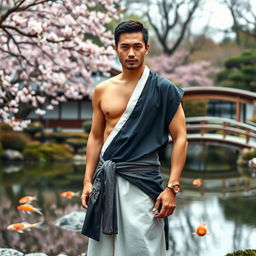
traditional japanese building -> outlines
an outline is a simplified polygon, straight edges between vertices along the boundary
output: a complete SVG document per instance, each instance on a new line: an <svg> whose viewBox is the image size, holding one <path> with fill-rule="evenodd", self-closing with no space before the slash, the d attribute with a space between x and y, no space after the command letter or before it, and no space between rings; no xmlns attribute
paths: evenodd
<svg viewBox="0 0 256 256"><path fill-rule="evenodd" d="M82 129L84 121L92 119L92 109L91 100L89 96L85 96L82 100L69 100L66 102L62 102L52 110L48 110L44 116L39 116L34 113L29 114L29 118L33 121L41 121L46 129L49 128L53 128L70 129L74 130L78 129ZM113 62L112 67L110 71L110 76L115 76L121 72L121 66L118 60L116 58ZM95 88L97 84L109 78L99 73L95 73L93 76L94 81L91 87Z"/></svg>

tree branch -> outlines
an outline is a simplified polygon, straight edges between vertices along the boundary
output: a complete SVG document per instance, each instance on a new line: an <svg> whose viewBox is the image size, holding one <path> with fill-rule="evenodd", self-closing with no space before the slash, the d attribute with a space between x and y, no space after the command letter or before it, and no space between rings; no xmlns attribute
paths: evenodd
<svg viewBox="0 0 256 256"><path fill-rule="evenodd" d="M8 36L9 36L8 40L9 42L9 38L11 38L16 46L18 51L19 51L20 54L22 54L18 44L17 42L11 33L9 33L9 31L5 28L3 28L3 29ZM8 45L9 47L9 44Z"/></svg>
<svg viewBox="0 0 256 256"><path fill-rule="evenodd" d="M55 0L44 0L37 2L35 0L35 2L23 7L19 7L26 1L24 0L22 0L18 5L11 8L7 10L7 12L3 14L0 18L0 27L1 25L4 21L11 13L24 11L33 6L39 5L44 3L47 2L52 2Z"/></svg>
<svg viewBox="0 0 256 256"><path fill-rule="evenodd" d="M168 54L170 55L174 53L177 48L178 48L184 37L186 29L187 29L188 25L189 24L191 20L193 15L198 7L201 0L195 0L192 9L190 10L186 20L183 24L182 27L180 34L178 38L172 47L169 49Z"/></svg>
<svg viewBox="0 0 256 256"><path fill-rule="evenodd" d="M188 12L186 19L183 23L179 23L179 21L181 18L179 11L181 6L188 2L184 0L177 1L179 2L174 1L162 0L158 0L158 8L162 18L161 23L161 31L153 21L148 11L146 15L148 20L154 31L163 49L164 53L169 55L173 54L178 47L181 43L183 39L189 23L190 23L195 12L199 5L202 0L193 0L193 5ZM172 30L179 24L182 26L179 34L175 42L172 47L168 47L168 36L171 30ZM173 20L170 24L170 14L173 10Z"/></svg>
<svg viewBox="0 0 256 256"><path fill-rule="evenodd" d="M0 48L0 52L1 51L18 59L19 61L20 62L20 59L19 58L23 59L31 66L35 66L27 60L25 56L18 54L16 54L10 51L7 51L2 48ZM22 69L24 69L21 64L21 62L20 64Z"/></svg>
<svg viewBox="0 0 256 256"><path fill-rule="evenodd" d="M30 34L26 33L19 29L13 26L7 25L3 25L1 26L0 27L1 28L6 29L10 29L14 30L20 34L26 37L32 38L36 38L39 36L36 34ZM46 38L46 41L52 43L57 44L63 42L71 41L71 39L62 39L57 41L51 40Z"/></svg>

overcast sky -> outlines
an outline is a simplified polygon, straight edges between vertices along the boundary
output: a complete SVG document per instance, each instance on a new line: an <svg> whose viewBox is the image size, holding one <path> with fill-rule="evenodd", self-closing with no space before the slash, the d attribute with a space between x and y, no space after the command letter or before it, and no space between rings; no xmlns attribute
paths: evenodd
<svg viewBox="0 0 256 256"><path fill-rule="evenodd" d="M210 28L209 33L209 37L213 38L214 40L218 42L222 40L224 35L220 30L224 30L231 27L233 23L233 20L229 10L225 5L220 3L222 0L205 0L204 5L196 12L194 20L191 27L194 34L200 34L205 25L208 23ZM144 12L146 7L142 2L138 1L136 7L133 9L131 9L131 13L141 13L142 9ZM243 0L251 2L255 9L255 15L256 13L256 0ZM152 9L151 17L155 18L160 16L153 16L154 9ZM186 7L184 7L184 12L186 12Z"/></svg>
<svg viewBox="0 0 256 256"><path fill-rule="evenodd" d="M209 22L209 26L213 29L210 31L210 35L214 40L219 41L223 38L223 33L219 32L220 29L223 30L231 27L233 23L232 17L227 7L226 7L222 4L220 4L218 0L207 0L205 5L203 6L200 17L198 18L193 22L192 31L197 34L198 33L202 30L205 25Z"/></svg>
<svg viewBox="0 0 256 256"><path fill-rule="evenodd" d="M194 22L193 21L192 31L197 34L198 32L199 34L201 29L202 31L203 26L209 22L209 24L212 29L210 32L210 36L216 41L221 41L221 39L223 39L224 34L219 30L224 30L231 27L233 24L233 20L231 14L229 10L225 5L220 3L222 1L218 0L205 0L205 3L203 7L202 6L202 11L200 11L201 17L196 16L196 18ZM247 2L251 3L251 7L253 8L253 12L255 16L256 14L256 0L239 0L242 2ZM248 16L246 17L249 17L249 13Z"/></svg>

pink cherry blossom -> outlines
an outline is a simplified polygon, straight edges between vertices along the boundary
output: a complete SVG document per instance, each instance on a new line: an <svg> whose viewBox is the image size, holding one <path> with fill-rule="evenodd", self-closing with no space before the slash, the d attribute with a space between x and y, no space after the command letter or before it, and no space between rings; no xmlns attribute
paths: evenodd
<svg viewBox="0 0 256 256"><path fill-rule="evenodd" d="M43 115L47 112L46 111L39 108L37 109L36 109L35 113L38 115Z"/></svg>
<svg viewBox="0 0 256 256"><path fill-rule="evenodd" d="M181 50L177 52L170 56L166 55L162 55L151 57L149 61L152 69L161 75L170 80L177 83L181 84L185 87L194 86L213 86L213 80L212 76L219 70L212 66L210 62L206 61L199 61L192 63L184 64L185 60L188 56L188 52L184 51L185 50Z"/></svg>
<svg viewBox="0 0 256 256"><path fill-rule="evenodd" d="M15 114L22 104L28 104L33 107L36 114L41 115L46 114L46 109L50 109L62 102L71 99L81 99L91 92L92 72L101 72L105 74L111 67L111 61L115 54L113 47L113 35L106 25L114 19L119 18L120 14L118 7L118 0L67 0L61 1L41 0L12 1L8 0L1 0L2 9L0 17L0 121L15 125L20 129L30 121L21 122ZM17 103L14 107L13 102ZM47 108L48 104L52 107Z"/></svg>

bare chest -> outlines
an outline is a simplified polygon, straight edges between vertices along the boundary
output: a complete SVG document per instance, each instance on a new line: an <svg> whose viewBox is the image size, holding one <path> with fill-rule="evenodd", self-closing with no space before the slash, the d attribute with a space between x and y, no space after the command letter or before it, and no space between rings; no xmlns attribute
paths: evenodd
<svg viewBox="0 0 256 256"><path fill-rule="evenodd" d="M126 108L134 89L134 86L127 86L115 85L108 88L104 91L104 93L101 98L101 109L104 114L106 119L119 119L124 112Z"/></svg>

